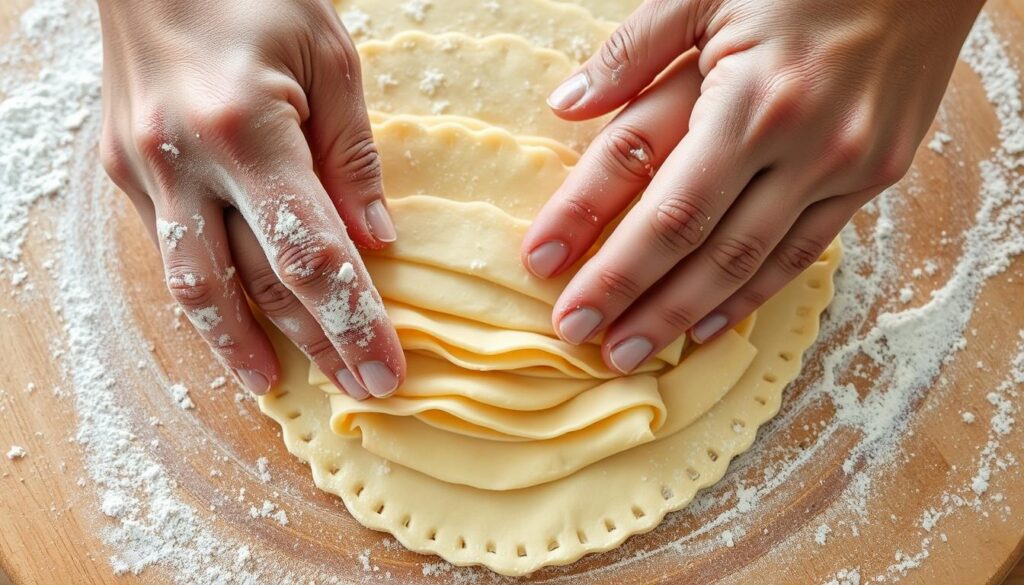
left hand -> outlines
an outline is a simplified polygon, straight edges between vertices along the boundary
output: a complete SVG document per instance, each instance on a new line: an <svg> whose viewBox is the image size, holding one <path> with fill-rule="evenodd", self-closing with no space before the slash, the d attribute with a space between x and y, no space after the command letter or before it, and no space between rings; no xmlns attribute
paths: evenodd
<svg viewBox="0 0 1024 585"><path fill-rule="evenodd" d="M625 374L686 332L697 342L707 341L737 324L814 261L859 208L906 173L940 103L961 46L981 6L980 0L712 0L648 0L620 27L602 49L552 93L548 103L563 119L591 119L627 104L588 149L563 186L544 207L522 243L523 262L537 277L552 277L569 268L596 243L605 229L636 201L594 255L583 264L554 307L553 326L566 341L580 344L604 330L603 353L607 365Z"/></svg>

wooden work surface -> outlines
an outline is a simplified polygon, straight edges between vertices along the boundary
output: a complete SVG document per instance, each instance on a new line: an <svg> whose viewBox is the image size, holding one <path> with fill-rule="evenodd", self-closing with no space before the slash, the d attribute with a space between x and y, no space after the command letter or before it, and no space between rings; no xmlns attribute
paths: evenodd
<svg viewBox="0 0 1024 585"><path fill-rule="evenodd" d="M208 518L211 528L233 539L248 539L264 554L301 565L317 564L339 577L365 578L357 556L366 548L374 551L373 562L401 583L425 581L421 564L439 560L380 545L389 538L356 525L336 499L313 488L308 468L286 453L275 424L262 416L252 401L235 402L231 397L237 389L206 391L208 381L223 373L187 325L176 330L158 259L135 216L126 209L117 215L118 267L132 277L116 301L126 303L141 326L140 336L154 345L123 357L131 365L143 355L161 368L169 379L190 384L195 410L171 409L148 368L138 371L125 396L140 427L156 413L161 416L159 458L177 482L182 498L200 510L208 509L218 494L244 486L252 502L274 493L291 518L287 526L250 521L244 505L221 504ZM994 386L1006 372L977 369L976 362L1004 363L1024 321L1020 282L1024 281L1024 262L1019 258L1005 274L987 282L971 324L978 329L977 340L944 371L963 391L937 402L925 395L901 447L913 455L873 492L872 519L857 538L833 533L827 546L812 546L818 516L836 503L836 495L850 480L837 468L845 453L838 439L834 458L806 466L778 507L757 511L771 532L749 531L732 546L674 564L663 555L593 578L601 582L824 583L840 568L859 566L867 576L893 562L891 550L917 551L921 542L920 519L927 503L954 481L962 484L969 465L985 440L984 428L958 424L963 409L985 409L984 389ZM16 583L153 583L170 581L171 574L159 566L137 575L114 577L106 559L111 553L96 536L110 520L99 513L96 492L75 482L85 475L80 447L68 441L76 426L75 401L56 397L48 389L67 384L49 348L64 330L46 291L50 284L43 275L34 298L16 300L7 281L0 282L0 388L8 390L0 399L0 449L22 444L30 455L14 463L0 457L0 568ZM992 490L1002 493L1012 513L1000 519L971 514L952 515L941 525L949 543L931 548L927 560L900 580L905 583L1000 584L1019 560L1024 532L1024 483L1015 472L994 478ZM963 195L977 193L976 163L996 144L996 119L974 72L960 63L946 105L961 153L945 158L922 147L915 165L915 177L935 198L900 230L935 233ZM986 8L1019 64L1024 62L1024 0L993 0ZM701 524L700 512L693 518L631 539L636 550L653 547ZM26 264L35 275L48 254L43 229L34 230L26 247ZM28 0L6 0L0 4L0 38L5 38ZM584 573L621 559L614 552L585 558L569 570ZM274 481L262 484L252 466L261 455L268 457ZM1016 425L1003 444L1016 445L1018 458L1024 457L1024 425ZM807 432L794 428L776 435L799 446ZM1008 583L1024 583L1024 572L1019 567ZM917 258L935 257L931 248L921 250ZM224 474L213 478L206 472L216 466ZM539 580L555 575L541 571L533 577ZM22 391L31 383L41 390L33 393Z"/></svg>

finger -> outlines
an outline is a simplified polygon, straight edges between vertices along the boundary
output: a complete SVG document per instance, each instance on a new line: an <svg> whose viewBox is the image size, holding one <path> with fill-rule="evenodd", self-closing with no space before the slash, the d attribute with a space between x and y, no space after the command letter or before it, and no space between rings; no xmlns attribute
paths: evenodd
<svg viewBox="0 0 1024 585"><path fill-rule="evenodd" d="M296 344L340 389L358 400L370 396L348 370L338 352L325 335L321 327L289 289L283 285L274 272L256 237L240 214L233 209L224 213L230 247L240 280L254 303L274 324L277 328Z"/></svg>
<svg viewBox="0 0 1024 585"><path fill-rule="evenodd" d="M267 169L268 174L287 178L269 188L258 181L243 185L242 197L235 195L234 204L254 231L278 278L302 303L319 324L357 380L374 396L383 397L395 392L405 372L405 362L398 338L366 270L336 211L313 170L308 149L290 148L267 160L282 167ZM283 144L303 144L297 124L278 129Z"/></svg>
<svg viewBox="0 0 1024 585"><path fill-rule="evenodd" d="M803 192L794 172L778 170L767 172L751 183L704 244L676 267L608 329L603 344L608 362L619 371L630 372L651 354L640 350L648 347L655 353L675 340L754 275L768 254L782 238L806 206L801 196Z"/></svg>
<svg viewBox="0 0 1024 585"><path fill-rule="evenodd" d="M522 244L524 265L537 276L545 278L557 275L584 255L599 237L602 230L632 202L649 182L666 157L685 135L693 105L699 95L701 80L695 53L677 62L669 73L623 110L602 132L586 151L565 182L546 204L532 224Z"/></svg>
<svg viewBox="0 0 1024 585"><path fill-rule="evenodd" d="M279 364L270 341L253 316L235 276L225 234L222 213L218 203L210 202L193 213L167 207L161 209L156 220L156 230L164 263L167 286L196 329L218 356L232 371L241 384L255 394L265 394L280 378ZM162 201L175 201L174 197L163 197Z"/></svg>
<svg viewBox="0 0 1024 585"><path fill-rule="evenodd" d="M720 108L706 123L693 127L663 164L639 201L628 213L596 253L578 271L555 304L553 315L555 331L570 333L594 325L586 339L614 321L649 288L704 242L728 208L763 164L761 156L747 150L736 141L722 134L723 125L717 120L729 112ZM566 341L579 342L579 338L562 336ZM561 323L568 318L569 322L564 328Z"/></svg>
<svg viewBox="0 0 1024 585"><path fill-rule="evenodd" d="M755 275L743 286L693 327L691 335L695 341L702 343L712 340L742 321L817 260L858 209L878 192L875 188L869 193L827 199L811 206L802 214Z"/></svg>
<svg viewBox="0 0 1024 585"><path fill-rule="evenodd" d="M548 105L561 117L573 120L592 118L612 111L632 99L653 81L659 73L683 53L694 46L702 19L701 7L704 3L693 0L682 0L675 2L647 1L631 15L581 68L555 89L548 98Z"/></svg>
<svg viewBox="0 0 1024 585"><path fill-rule="evenodd" d="M347 228L350 238L359 246L371 249L378 249L395 240L397 235L386 205L383 193L380 158L375 146L363 96L358 56L338 22L339 42L323 44L318 70L323 73L314 78L309 90L310 118L309 124L310 142L323 185Z"/></svg>

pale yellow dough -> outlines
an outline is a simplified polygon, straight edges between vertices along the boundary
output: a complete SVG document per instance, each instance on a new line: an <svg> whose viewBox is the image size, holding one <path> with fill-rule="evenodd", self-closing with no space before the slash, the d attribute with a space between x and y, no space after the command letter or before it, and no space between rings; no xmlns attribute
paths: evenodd
<svg viewBox="0 0 1024 585"><path fill-rule="evenodd" d="M841 256L838 241L815 264L764 305L750 334L749 350L756 354L734 384L715 378L726 371L720 363L695 372L681 372L672 383L674 393L680 397L681 430L599 460L561 478L518 489L486 489L444 480L392 462L364 448L360 439L343 437L332 430L332 394L307 381L308 360L275 331L272 336L284 363L285 379L278 391L259 399L262 410L281 424L287 449L310 464L317 487L340 496L354 517L368 527L389 532L412 551L436 554L457 565L482 564L499 573L522 576L543 566L570 563L586 553L610 550L629 536L655 528L667 512L685 507L699 489L714 484L723 475L731 458L750 447L758 427L777 413L784 387L800 372L801 354L816 338L819 316L832 296L832 276ZM371 439L408 447L421 441L433 427L414 418L402 438L373 434ZM515 478L502 463L475 456L471 461L510 480ZM712 351L733 337L727 336L694 351L682 362L683 366L701 352ZM463 454L460 441L438 455ZM572 392L561 389L556 398L568 400ZM666 403L665 429L674 408ZM536 470L554 476L564 468Z"/></svg>
<svg viewBox="0 0 1024 585"><path fill-rule="evenodd" d="M385 249L364 258L408 356L408 379L393 398L357 401L340 392L276 331L271 336L283 359L284 383L259 403L264 412L281 424L287 449L310 464L316 486L340 496L353 516L366 526L389 532L411 550L436 554L457 565L479 564L506 575L520 575L615 547L632 534L655 528L667 512L684 507L699 489L719 480L732 457L749 447L759 426L777 411L783 388L799 373L802 353L816 338L819 316L832 296L832 277L841 255L838 241L813 265L751 317L709 344L688 347L682 337L628 376L619 376L604 364L596 341L576 347L557 339L551 325L552 307L576 267L557 279L539 280L523 269L519 247L532 219L562 183L581 152L607 120L571 124L553 116L543 102L548 92L576 66L572 58L537 44L571 52L570 40L556 31L608 28L581 9L543 0L495 3L508 21L483 15L489 8L463 0L423 2L344 0L365 15L361 36L389 38L359 45L388 204L400 238ZM627 5L601 0L578 0L593 12L612 19ZM468 35L401 32L402 27L435 32L471 28ZM534 45L512 35L483 36L502 29L504 21Z"/></svg>
<svg viewBox="0 0 1024 585"><path fill-rule="evenodd" d="M563 53L531 46L520 37L505 34L479 38L456 33L433 36L418 32L404 32L386 41L370 41L359 44L367 105L370 109L390 114L440 115L444 114L471 117L518 134L546 137L562 142L580 152L607 121L607 116L584 122L569 122L556 117L545 104L546 96L576 69L576 64Z"/></svg>
<svg viewBox="0 0 1024 585"><path fill-rule="evenodd" d="M558 0L562 3L577 5L583 7L594 17L616 22L622 22L642 4L644 0Z"/></svg>
<svg viewBox="0 0 1024 585"><path fill-rule="evenodd" d="M454 0L423 2L404 0L335 0L335 6L352 37L358 42L371 39L386 39L402 31L415 30L433 34L452 32L460 32L482 37L499 33L510 33L523 37L534 46L558 50L580 62L588 58L615 29L615 23L597 20L590 12L580 6L549 0Z"/></svg>

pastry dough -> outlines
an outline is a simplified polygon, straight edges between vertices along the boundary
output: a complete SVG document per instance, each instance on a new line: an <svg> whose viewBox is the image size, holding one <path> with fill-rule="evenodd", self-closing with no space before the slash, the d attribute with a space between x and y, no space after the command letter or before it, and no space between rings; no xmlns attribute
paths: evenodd
<svg viewBox="0 0 1024 585"><path fill-rule="evenodd" d="M818 315L831 296L831 276L839 258L838 244L752 318L710 344L688 349L676 368L661 359L645 364L646 374L610 379L597 355L555 340L544 320L557 293L522 271L514 245L528 223L478 199L502 181L470 181L450 199L420 194L414 183L390 203L401 238L388 250L366 258L408 354L408 378L395 399L356 401L341 394L315 369L308 382L294 371L308 369L308 361L293 350L282 348L287 379L279 392L261 399L261 408L281 423L289 450L311 463L317 485L342 497L359 522L391 532L412 550L436 553L457 564L483 564L505 574L523 574L545 565L569 562L588 552L610 549L632 533L652 528L666 512L684 506L698 488L713 482L723 473L728 459L748 446L758 425L774 413L784 384L798 372L799 355L815 337ZM452 146L453 129L427 121L402 131L410 140L381 140L386 187L396 155L390 150L415 146L414 160L433 160L444 169L457 157L469 168L496 152L473 145ZM496 151L513 161L532 149L514 140ZM516 191L533 179L513 163L507 187ZM477 130L455 129L459 142L482 139ZM437 174L423 180L440 190ZM547 165L524 165L543 175ZM579 492L601 495L581 500Z"/></svg>
<svg viewBox="0 0 1024 585"><path fill-rule="evenodd" d="M407 354L408 378L393 398L357 401L340 392L277 332L271 334L282 360L286 380L271 394L260 398L261 409L281 424L287 449L310 464L316 485L341 497L354 517L366 526L390 532L412 551L437 554L458 565L482 564L502 574L519 575L618 546L629 535L655 528L667 512L684 507L699 489L718 481L731 458L749 447L759 426L777 411L783 387L799 373L801 355L817 335L818 317L832 296L832 276L841 256L838 240L820 259L748 319L709 344L687 347L682 338L625 377L606 368L596 343L572 346L553 336L551 308L570 276L547 280L534 279L521 265L518 246L534 215L563 181L581 149L605 122L569 123L552 116L543 98L575 65L564 54L532 46L518 37L405 32L387 40L360 44L372 121L383 168L385 193L400 238L387 248L364 258ZM345 1L365 8L377 34L397 32L403 16L385 10L395 2ZM524 37L542 25L525 17L510 20ZM484 10L463 2L434 3L435 9ZM425 17L417 29L441 31ZM460 16L460 27L487 20ZM550 0L527 3L552 9Z"/></svg>
<svg viewBox="0 0 1024 585"><path fill-rule="evenodd" d="M306 372L309 362L276 331L271 334L283 362L285 378L278 390L259 399L262 410L280 424L288 450L311 465L315 485L342 498L350 513L363 525L393 534L403 545L416 552L437 554L457 565L482 564L502 574L524 575L543 566L570 563L585 554L613 549L631 535L655 528L667 513L686 506L698 490L719 481L731 458L750 447L758 427L777 413L785 385L799 373L802 353L817 336L819 315L831 299L833 274L841 256L838 240L819 260L760 309L748 343L755 356L733 385L711 379L727 369L720 362L672 381L673 391L680 399L680 431L604 458L560 479L513 490L491 490L438 479L426 473L392 462L363 448L360 439L343 438L332 430L331 394L308 382ZM739 337L729 334L694 350L682 363ZM487 463L507 477L515 477L506 466L479 458L472 464ZM416 434L414 439L399 441L406 446L417 444L424 436ZM567 397L563 388L555 399ZM674 409L666 403L669 418Z"/></svg>
<svg viewBox="0 0 1024 585"><path fill-rule="evenodd" d="M616 22L622 22L643 3L643 0L558 0L561 2L578 5L586 9L594 17Z"/></svg>
<svg viewBox="0 0 1024 585"><path fill-rule="evenodd" d="M548 0L490 0L481 7L481 0L412 1L406 0L336 0L335 5L347 29L355 40L385 39L403 31L414 30L435 34L451 32L467 33L480 37L501 33L512 33L524 38L534 46L558 50L581 62L591 55L615 29L615 23L597 20L585 9L576 5Z"/></svg>
<svg viewBox="0 0 1024 585"><path fill-rule="evenodd" d="M584 122L569 122L556 117L544 103L548 93L575 70L576 64L563 53L531 46L520 37L509 35L495 35L480 39L456 33L433 36L418 32L404 32L386 41L369 41L359 45L367 104L370 109L388 113L427 115L451 114L474 118L519 134L548 137L559 141L580 152L609 119L605 116Z"/></svg>

